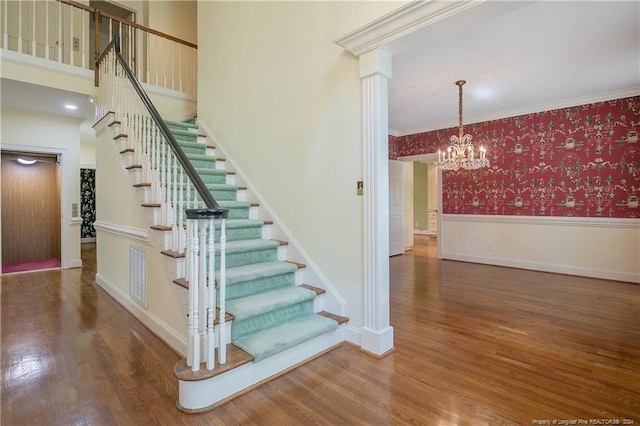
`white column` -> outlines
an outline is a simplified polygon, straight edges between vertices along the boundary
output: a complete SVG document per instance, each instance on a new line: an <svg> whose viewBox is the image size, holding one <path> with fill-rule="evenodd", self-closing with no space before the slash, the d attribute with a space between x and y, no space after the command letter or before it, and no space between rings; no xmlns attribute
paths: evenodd
<svg viewBox="0 0 640 426"><path fill-rule="evenodd" d="M393 329L390 325L389 308L389 226L388 217L389 213L388 162L388 81L391 77L391 57L380 49L360 55L360 76L362 81L364 193L364 320L361 332L361 348L376 355L382 355L393 348Z"/></svg>

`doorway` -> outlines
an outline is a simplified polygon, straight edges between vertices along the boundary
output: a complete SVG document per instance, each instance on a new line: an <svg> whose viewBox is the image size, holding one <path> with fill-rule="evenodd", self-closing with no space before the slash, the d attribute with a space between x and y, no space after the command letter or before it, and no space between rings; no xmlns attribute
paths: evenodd
<svg viewBox="0 0 640 426"><path fill-rule="evenodd" d="M405 193L411 192L410 198L412 209L411 221L404 220L403 225L403 231L405 235L409 234L413 237L423 235L436 240L435 246L438 258L441 258L442 246L442 211L441 207L442 193L442 172L437 170L434 165L437 153L400 157L396 160L406 163L411 163L412 167L407 168L411 171L411 179L406 181L410 184L410 188L405 186Z"/></svg>
<svg viewBox="0 0 640 426"><path fill-rule="evenodd" d="M111 41L115 35L119 35L121 42L121 53L126 59L128 64L133 71L137 69L135 62L137 56L135 52L137 49L135 37L136 32L133 27L122 23L118 20L101 15L98 23L99 37L98 44L99 48L98 55L104 50ZM109 1L99 0L89 2L90 7L94 8L109 15L124 21L136 23L136 12ZM95 47L95 22L91 19L90 26L90 39L89 43L90 53L90 58L96 58ZM95 67L92 60L92 69Z"/></svg>
<svg viewBox="0 0 640 426"><path fill-rule="evenodd" d="M57 267L61 267L61 169L56 155L47 154L1 151L1 185L2 259L2 272L5 273Z"/></svg>

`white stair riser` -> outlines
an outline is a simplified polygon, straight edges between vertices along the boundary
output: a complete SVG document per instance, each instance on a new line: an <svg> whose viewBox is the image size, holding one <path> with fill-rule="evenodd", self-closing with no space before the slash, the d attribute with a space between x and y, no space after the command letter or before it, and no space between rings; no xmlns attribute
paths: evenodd
<svg viewBox="0 0 640 426"><path fill-rule="evenodd" d="M271 239L271 234L272 226L270 225L263 225L262 228L262 238L267 240Z"/></svg>
<svg viewBox="0 0 640 426"><path fill-rule="evenodd" d="M184 278L186 275L186 263L185 258L175 258L176 268L176 274L175 278Z"/></svg>
<svg viewBox="0 0 640 426"><path fill-rule="evenodd" d="M324 311L324 294L316 295L316 296L314 300L314 312L317 313Z"/></svg>
<svg viewBox="0 0 640 426"><path fill-rule="evenodd" d="M213 405L243 391L243 390L291 368L337 345L345 340L345 328L343 324L336 329L282 352L277 356L273 356L256 363L249 363L209 379L198 381L187 381L179 380L178 401L180 408L188 410L205 410L213 407Z"/></svg>
<svg viewBox="0 0 640 426"><path fill-rule="evenodd" d="M131 178L134 185L143 183L142 180L142 170L138 168L134 168L136 169L129 169L128 172Z"/></svg>
<svg viewBox="0 0 640 426"><path fill-rule="evenodd" d="M277 259L280 261L286 261L287 259L286 255L287 253L286 246L282 245L278 247L277 252Z"/></svg>

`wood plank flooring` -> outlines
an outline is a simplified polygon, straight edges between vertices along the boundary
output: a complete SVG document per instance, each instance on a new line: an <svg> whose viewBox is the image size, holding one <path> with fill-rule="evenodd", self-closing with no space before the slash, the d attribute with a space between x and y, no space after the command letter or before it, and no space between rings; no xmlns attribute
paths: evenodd
<svg viewBox="0 0 640 426"><path fill-rule="evenodd" d="M413 251L390 259L391 321L395 331L395 350L384 358L373 357L348 343L210 412L196 415L181 414L175 407L178 385L171 371L179 357L93 283L95 272L95 248L91 245L83 245L84 270L52 271L2 276L1 288L1 425L253 425L385 425L390 424L451 425L497 425L568 424L640 424L640 285L441 260L435 257L435 240L418 237Z"/></svg>

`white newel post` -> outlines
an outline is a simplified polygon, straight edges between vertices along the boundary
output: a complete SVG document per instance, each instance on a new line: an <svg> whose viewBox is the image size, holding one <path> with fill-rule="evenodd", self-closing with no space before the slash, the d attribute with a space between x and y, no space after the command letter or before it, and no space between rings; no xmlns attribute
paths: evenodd
<svg viewBox="0 0 640 426"><path fill-rule="evenodd" d="M388 217L389 213L388 166L388 81L391 77L391 57L379 49L360 55L360 74L362 85L363 130L364 200L364 321L361 333L361 348L377 355L382 355L393 348L393 329L390 325L389 306L389 226Z"/></svg>

